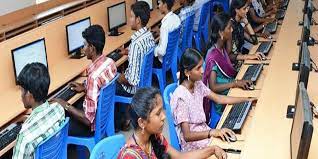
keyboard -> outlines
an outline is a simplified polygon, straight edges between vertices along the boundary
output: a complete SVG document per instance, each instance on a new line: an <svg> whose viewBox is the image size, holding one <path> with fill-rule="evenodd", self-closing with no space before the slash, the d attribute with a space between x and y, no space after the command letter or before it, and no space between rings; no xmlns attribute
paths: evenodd
<svg viewBox="0 0 318 159"><path fill-rule="evenodd" d="M276 14L276 19L283 19L285 15L285 10L278 10L278 12Z"/></svg>
<svg viewBox="0 0 318 159"><path fill-rule="evenodd" d="M235 132L240 132L241 129L244 122L251 107L252 102L250 100L249 102L245 102L236 104L234 104L226 118L222 126L222 128L228 128L234 131Z"/></svg>
<svg viewBox="0 0 318 159"><path fill-rule="evenodd" d="M72 88L68 85L65 86L65 87L60 90L57 94L55 94L53 98L60 98L64 100L64 101L68 101L70 99L75 95L77 94L77 92L70 89Z"/></svg>
<svg viewBox="0 0 318 159"><path fill-rule="evenodd" d="M113 52L106 56L114 60L115 62L119 60L122 56L123 55L118 53L120 52L116 50L116 51Z"/></svg>
<svg viewBox="0 0 318 159"><path fill-rule="evenodd" d="M273 41L265 41L261 42L261 43L257 49L256 52L260 52L264 54L265 55L267 55L269 52L273 44Z"/></svg>
<svg viewBox="0 0 318 159"><path fill-rule="evenodd" d="M256 82L258 78L259 77L261 72L263 68L263 65L265 64L252 64L254 65L250 65L244 75L242 79L245 80L251 80L252 82Z"/></svg>
<svg viewBox="0 0 318 159"><path fill-rule="evenodd" d="M21 131L22 124L20 124L12 123L3 130L0 133L0 150L4 149L6 147L16 139L18 134L19 134L20 129Z"/></svg>
<svg viewBox="0 0 318 159"><path fill-rule="evenodd" d="M277 29L278 24L277 20L276 20L272 22L267 24L265 27L265 30L272 34L273 33L275 33Z"/></svg>

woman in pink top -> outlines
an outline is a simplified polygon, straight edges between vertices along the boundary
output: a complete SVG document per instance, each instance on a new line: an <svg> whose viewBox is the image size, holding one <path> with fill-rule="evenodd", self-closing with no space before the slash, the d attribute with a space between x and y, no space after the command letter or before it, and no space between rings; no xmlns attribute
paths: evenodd
<svg viewBox="0 0 318 159"><path fill-rule="evenodd" d="M202 57L199 52L193 49L187 49L181 58L180 65L180 85L176 89L172 95L170 103L171 105L177 132L181 145L182 151L188 151L192 150L201 149L207 147L210 142L210 137L220 137L224 141L229 141L229 138L235 136L235 133L229 129L224 128L222 129L211 129L206 123L206 119L205 114L203 108L203 98L206 97L220 104L232 104L255 100L254 98L248 98L230 97L226 96L218 95L211 91L208 87L204 85L202 81L203 70L202 66L203 62Z"/></svg>

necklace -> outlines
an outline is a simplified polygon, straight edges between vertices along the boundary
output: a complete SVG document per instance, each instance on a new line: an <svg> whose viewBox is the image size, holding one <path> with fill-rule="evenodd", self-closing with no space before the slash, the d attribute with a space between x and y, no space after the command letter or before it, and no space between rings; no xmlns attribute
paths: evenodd
<svg viewBox="0 0 318 159"><path fill-rule="evenodd" d="M149 142L148 151L146 145L143 145L143 147L140 145L138 143L136 139L136 137L135 132L132 136L132 137L134 141L142 150L143 151L144 151L148 158L149 159L150 159L152 150L152 146L150 141L150 144Z"/></svg>

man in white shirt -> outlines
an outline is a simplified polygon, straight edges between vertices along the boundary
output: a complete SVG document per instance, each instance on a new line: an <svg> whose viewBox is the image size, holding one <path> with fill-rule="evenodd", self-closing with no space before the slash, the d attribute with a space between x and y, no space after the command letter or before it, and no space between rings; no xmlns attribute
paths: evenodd
<svg viewBox="0 0 318 159"><path fill-rule="evenodd" d="M202 9L203 4L207 3L209 0L195 0L194 4L192 5L193 9L195 12L194 26L193 30L196 31L198 31L198 27L200 19L201 11L201 7Z"/></svg>
<svg viewBox="0 0 318 159"><path fill-rule="evenodd" d="M171 10L174 4L174 0L162 0L160 1L159 2L159 9L161 13L165 15L161 22L160 33L160 38L158 46L155 48L155 52L154 53L156 58L154 58L154 67L161 68L161 65L163 57L166 53L166 51L168 40L168 36L169 32L170 32L177 28L181 25L181 22L178 16L179 15L174 14Z"/></svg>

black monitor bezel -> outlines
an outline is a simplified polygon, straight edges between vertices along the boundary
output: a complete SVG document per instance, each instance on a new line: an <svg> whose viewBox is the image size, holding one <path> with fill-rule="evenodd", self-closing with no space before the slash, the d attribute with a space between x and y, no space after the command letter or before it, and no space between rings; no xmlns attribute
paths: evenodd
<svg viewBox="0 0 318 159"><path fill-rule="evenodd" d="M91 21L90 17L89 17L82 19L74 22L67 25L66 25L65 29L66 29L67 46L68 51L68 55L70 55L77 50L83 48L84 45L72 50L70 50L69 42L68 31L68 27L69 27L76 24L81 22L84 21L89 20L90 25L91 27Z"/></svg>
<svg viewBox="0 0 318 159"><path fill-rule="evenodd" d="M307 104L309 107L307 111L306 107L304 111L304 115L303 122L304 120L303 128L300 141L296 159L307 159L310 147L313 131L312 118L312 114L307 115L308 111L311 111L309 98L303 82L300 82L297 86L297 90L296 94L297 94L296 98L297 98L295 105L295 113L296 115L297 107L297 103L301 93L301 98L305 97L306 98L308 103ZM293 117L292 128L291 126L290 137L290 153L291 159L293 159L292 157L293 152L292 151L292 132L294 124L294 119ZM302 105L304 105L304 101L302 98ZM299 154L302 154L302 156L299 156Z"/></svg>
<svg viewBox="0 0 318 159"><path fill-rule="evenodd" d="M118 3L111 6L108 6L107 9L107 17L108 27L108 31L110 32L115 29L123 26L127 24L127 16L126 11L127 13L126 2L124 1L119 3ZM121 5L124 4L125 6L125 22L121 24L118 25L118 26L111 28L110 27L109 23L110 25L110 22L109 9L115 7L119 5Z"/></svg>
<svg viewBox="0 0 318 159"><path fill-rule="evenodd" d="M49 68L47 54L47 52L45 38L40 38L40 39L33 41L29 43L23 45L11 50L11 53L13 66L14 72L15 82L16 86L18 83L17 79L19 75L16 74L16 70L14 57L14 53L15 51L29 46L39 42L43 40L45 53L46 62L46 66L48 70Z"/></svg>
<svg viewBox="0 0 318 159"><path fill-rule="evenodd" d="M300 64L299 68L300 68L299 70L298 83L303 82L305 87L306 88L307 88L308 82L310 71L310 53L308 48L308 44L307 46L305 42L302 46L303 46L301 56Z"/></svg>

